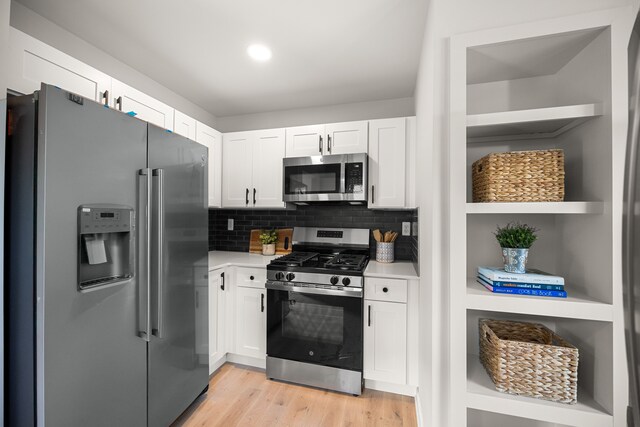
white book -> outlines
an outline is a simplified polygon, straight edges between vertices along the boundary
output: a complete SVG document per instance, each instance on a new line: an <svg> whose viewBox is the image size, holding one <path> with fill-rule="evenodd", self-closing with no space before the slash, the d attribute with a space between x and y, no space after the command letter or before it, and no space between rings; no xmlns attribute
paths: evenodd
<svg viewBox="0 0 640 427"><path fill-rule="evenodd" d="M527 273L522 274L514 273L510 273L501 268L491 267L478 267L478 273L493 281L509 281L519 283L544 284L561 285L565 284L564 278L560 276L555 276L539 270L533 269L527 269Z"/></svg>

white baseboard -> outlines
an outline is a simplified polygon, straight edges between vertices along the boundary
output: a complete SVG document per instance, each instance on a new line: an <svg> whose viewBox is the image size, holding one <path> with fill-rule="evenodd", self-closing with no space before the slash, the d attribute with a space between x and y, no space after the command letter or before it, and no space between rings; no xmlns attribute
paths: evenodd
<svg viewBox="0 0 640 427"><path fill-rule="evenodd" d="M226 361L239 364L253 367L262 369L266 369L266 358L257 358L240 355L231 353L227 353Z"/></svg>
<svg viewBox="0 0 640 427"><path fill-rule="evenodd" d="M415 405L416 411L417 427L421 427L425 426L423 415L423 411L421 405L421 401L418 390L416 390L416 394L414 398Z"/></svg>
<svg viewBox="0 0 640 427"><path fill-rule="evenodd" d="M365 388L381 391L404 395L414 397L416 394L416 386L401 384L390 383L381 381L365 379Z"/></svg>
<svg viewBox="0 0 640 427"><path fill-rule="evenodd" d="M210 376L222 366L227 360L227 358L225 354L224 356L220 357L216 360L212 358L210 358L209 363L209 374Z"/></svg>

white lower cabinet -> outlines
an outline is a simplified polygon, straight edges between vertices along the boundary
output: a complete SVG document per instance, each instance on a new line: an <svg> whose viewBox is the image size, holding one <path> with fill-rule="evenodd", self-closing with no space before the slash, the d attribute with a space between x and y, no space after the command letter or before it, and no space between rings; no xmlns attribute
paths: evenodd
<svg viewBox="0 0 640 427"><path fill-rule="evenodd" d="M235 338L235 353L242 356L264 359L266 354L266 289L261 288L237 286L236 291L235 322L236 331Z"/></svg>
<svg viewBox="0 0 640 427"><path fill-rule="evenodd" d="M407 306L403 303L365 300L364 355L364 378L367 379L402 384L406 383L407 361Z"/></svg>
<svg viewBox="0 0 640 427"><path fill-rule="evenodd" d="M228 326L227 315L227 304L226 299L227 289L225 281L225 269L218 269L209 272L209 288L208 292L209 314L209 328L208 332L209 354L209 364L211 373L224 362L227 351L227 347L226 343L227 337L226 331Z"/></svg>

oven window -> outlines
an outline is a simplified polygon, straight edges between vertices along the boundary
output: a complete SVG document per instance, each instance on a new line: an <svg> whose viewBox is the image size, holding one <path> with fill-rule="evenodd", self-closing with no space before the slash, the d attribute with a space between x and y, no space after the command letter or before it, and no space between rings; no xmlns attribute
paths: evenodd
<svg viewBox="0 0 640 427"><path fill-rule="evenodd" d="M325 164L323 165L293 166L287 166L285 169L285 194L315 194L340 193L340 178L341 164Z"/></svg>
<svg viewBox="0 0 640 427"><path fill-rule="evenodd" d="M341 345L343 342L344 318L344 311L343 307L326 306L301 302L299 302L293 299L288 301L288 304L282 304L282 336L286 338L297 339L302 339L315 342L323 342L328 344Z"/></svg>

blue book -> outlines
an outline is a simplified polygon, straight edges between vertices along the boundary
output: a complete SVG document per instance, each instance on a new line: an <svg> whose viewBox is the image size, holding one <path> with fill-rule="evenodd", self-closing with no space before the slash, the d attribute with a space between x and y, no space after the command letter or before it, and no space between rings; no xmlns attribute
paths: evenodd
<svg viewBox="0 0 640 427"><path fill-rule="evenodd" d="M502 268L488 267L478 267L478 273L493 281L504 281L520 283L543 284L564 285L564 278L559 276L555 276L539 270L533 269L527 269L527 273L522 274L505 272Z"/></svg>
<svg viewBox="0 0 640 427"><path fill-rule="evenodd" d="M482 279L490 285L497 287L520 288L525 289L548 290L560 291L564 291L564 285L537 284L535 283L526 283L510 281L495 281L490 279L480 274L477 276Z"/></svg>
<svg viewBox="0 0 640 427"><path fill-rule="evenodd" d="M537 296L548 297L567 298L567 291L555 291L539 290L531 289L513 288L495 287L483 281L482 279L478 278L477 281L487 289L494 293L520 295Z"/></svg>

